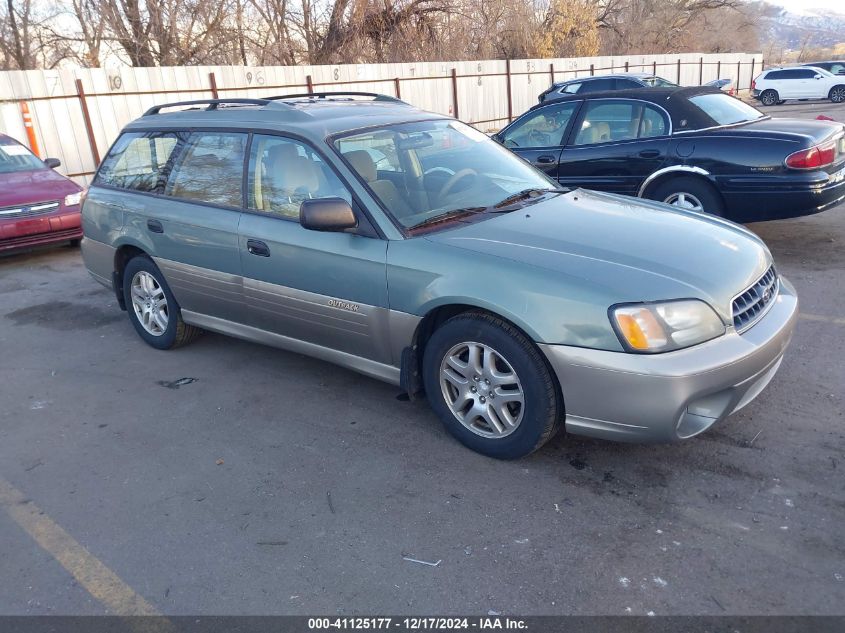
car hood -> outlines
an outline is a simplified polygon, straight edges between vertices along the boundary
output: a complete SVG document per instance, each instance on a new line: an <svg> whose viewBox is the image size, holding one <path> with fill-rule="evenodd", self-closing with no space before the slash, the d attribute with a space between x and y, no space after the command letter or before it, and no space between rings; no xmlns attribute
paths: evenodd
<svg viewBox="0 0 845 633"><path fill-rule="evenodd" d="M545 270L601 293L612 303L698 298L706 301L730 324L732 299L759 279L772 263L769 251L760 239L743 227L718 218L619 195L578 190L529 205L517 211L466 224L451 230L427 235L428 239L466 250L515 261Z"/></svg>
<svg viewBox="0 0 845 633"><path fill-rule="evenodd" d="M73 182L49 168L0 174L0 207L32 204L57 200L63 200L66 195L81 191L80 187Z"/></svg>

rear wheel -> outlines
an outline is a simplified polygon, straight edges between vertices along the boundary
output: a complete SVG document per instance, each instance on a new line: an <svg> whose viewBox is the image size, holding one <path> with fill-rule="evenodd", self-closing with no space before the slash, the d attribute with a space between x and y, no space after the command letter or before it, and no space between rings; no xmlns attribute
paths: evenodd
<svg viewBox="0 0 845 633"><path fill-rule="evenodd" d="M832 88L829 94L829 98L832 102L836 103L840 103L845 102L845 85L837 85Z"/></svg>
<svg viewBox="0 0 845 633"><path fill-rule="evenodd" d="M760 96L760 100L763 105L770 106L776 105L780 102L778 93L774 90L769 89L764 91Z"/></svg>
<svg viewBox="0 0 845 633"><path fill-rule="evenodd" d="M202 330L186 324L182 319L180 309L161 272L152 260L145 256L136 256L127 263L123 277L123 291L128 314L131 322L142 339L153 347L164 350L182 346L194 340Z"/></svg>
<svg viewBox="0 0 845 633"><path fill-rule="evenodd" d="M717 216L722 216L724 212L724 205L718 193L711 185L699 178L689 177L678 177L666 181L656 186L650 193L649 198L684 209L707 213Z"/></svg>
<svg viewBox="0 0 845 633"><path fill-rule="evenodd" d="M423 362L423 376L427 395L431 405L451 434L468 447L482 454L501 459L516 459L529 454L544 444L555 434L563 417L563 405L556 379L536 346L521 332L511 325L488 314L470 312L453 317L436 330L426 345Z"/></svg>

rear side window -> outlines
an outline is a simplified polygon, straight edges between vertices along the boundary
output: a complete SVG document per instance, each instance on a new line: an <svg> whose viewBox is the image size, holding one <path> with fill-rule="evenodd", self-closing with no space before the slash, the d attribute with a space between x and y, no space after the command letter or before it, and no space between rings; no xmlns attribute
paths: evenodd
<svg viewBox="0 0 845 633"><path fill-rule="evenodd" d="M177 135L170 133L154 133L127 133L120 136L102 163L94 184L147 192L160 192L164 185L164 173L178 143Z"/></svg>
<svg viewBox="0 0 845 633"><path fill-rule="evenodd" d="M765 79L770 80L805 79L812 78L817 74L811 69L785 69L783 70L771 71L766 75Z"/></svg>
<svg viewBox="0 0 845 633"><path fill-rule="evenodd" d="M584 93L611 90L615 89L615 79L597 79L595 80L585 81L579 93Z"/></svg>
<svg viewBox="0 0 845 633"><path fill-rule="evenodd" d="M639 101L600 101L587 102L586 111L574 141L573 145L587 145L667 135L669 126L665 114L653 106Z"/></svg>
<svg viewBox="0 0 845 633"><path fill-rule="evenodd" d="M626 79L616 79L616 89L633 89L642 87L642 85L634 80Z"/></svg>
<svg viewBox="0 0 845 633"><path fill-rule="evenodd" d="M563 87L560 92L566 94L574 94L578 92L583 84L581 82L568 84Z"/></svg>
<svg viewBox="0 0 845 633"><path fill-rule="evenodd" d="M164 191L165 195L191 201L238 208L242 206L242 190L245 149L247 138L247 134L207 131L192 133L187 137L184 148L179 154L171 171Z"/></svg>

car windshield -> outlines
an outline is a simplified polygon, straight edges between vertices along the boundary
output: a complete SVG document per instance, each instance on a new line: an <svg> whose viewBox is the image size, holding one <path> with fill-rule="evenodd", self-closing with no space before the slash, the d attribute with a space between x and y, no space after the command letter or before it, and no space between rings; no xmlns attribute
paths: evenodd
<svg viewBox="0 0 845 633"><path fill-rule="evenodd" d="M756 120L764 117L765 115L753 107L731 96L724 94L715 93L713 94L704 94L690 97L689 101L696 106L719 125L728 125Z"/></svg>
<svg viewBox="0 0 845 633"><path fill-rule="evenodd" d="M488 211L501 211L522 200L532 200L546 191L553 191L557 184L530 165L479 131L458 121L443 119L391 125L337 138L334 142L335 148L386 210L405 228L409 229L442 217Z"/></svg>
<svg viewBox="0 0 845 633"><path fill-rule="evenodd" d="M36 170L35 169L46 169L45 164L25 147L15 142L8 140L0 139L0 173L7 173Z"/></svg>

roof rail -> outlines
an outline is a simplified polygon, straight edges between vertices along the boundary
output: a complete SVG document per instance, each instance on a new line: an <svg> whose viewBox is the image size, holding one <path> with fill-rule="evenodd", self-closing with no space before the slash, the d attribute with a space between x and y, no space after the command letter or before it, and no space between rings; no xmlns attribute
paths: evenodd
<svg viewBox="0 0 845 633"><path fill-rule="evenodd" d="M319 99L325 99L331 97L350 97L355 96L372 97L372 101L377 101L399 103L409 105L404 101L396 97L379 93L352 91L331 91L327 92L301 93L266 97L270 100L281 100L302 98Z"/></svg>
<svg viewBox="0 0 845 633"><path fill-rule="evenodd" d="M260 105L264 106L274 104L273 100L264 98L260 99L252 98L224 98L222 99L205 99L166 103L154 106L147 110L143 116L159 114L162 109L171 107L197 105L206 105L205 110L215 110L221 105Z"/></svg>

